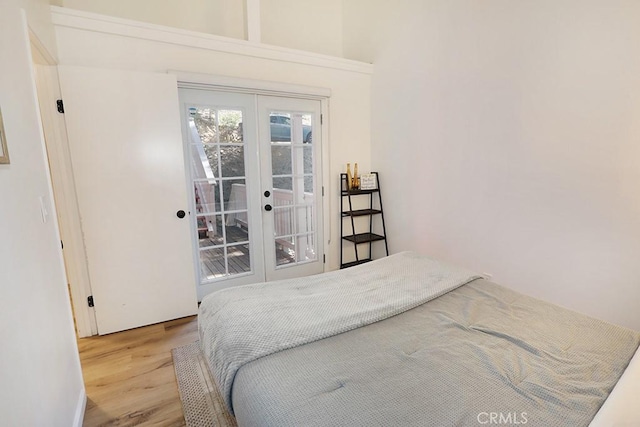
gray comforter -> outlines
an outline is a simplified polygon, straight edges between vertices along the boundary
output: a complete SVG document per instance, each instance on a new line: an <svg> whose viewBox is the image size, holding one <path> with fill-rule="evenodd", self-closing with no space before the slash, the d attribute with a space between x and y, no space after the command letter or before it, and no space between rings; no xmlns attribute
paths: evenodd
<svg viewBox="0 0 640 427"><path fill-rule="evenodd" d="M624 370L640 341L639 334L530 298L483 280L474 281L391 317L318 340L309 339L306 344L267 354L245 362L235 370L230 387L232 403L239 426L397 426L410 425L433 426L468 426L498 424L538 426L586 426L604 401ZM205 331L201 339L209 339Z"/></svg>
<svg viewBox="0 0 640 427"><path fill-rule="evenodd" d="M369 264L334 272L291 280L250 285L223 290L210 295L202 301L199 314L199 331L202 350L229 410L234 411L231 401L231 390L237 370L252 361L270 354L325 338L376 322L409 310L479 277L473 273L409 252L403 252Z"/></svg>

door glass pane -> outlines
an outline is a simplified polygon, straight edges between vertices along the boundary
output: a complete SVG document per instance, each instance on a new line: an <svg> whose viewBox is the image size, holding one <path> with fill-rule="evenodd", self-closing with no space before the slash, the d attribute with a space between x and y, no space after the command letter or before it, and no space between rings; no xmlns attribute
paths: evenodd
<svg viewBox="0 0 640 427"><path fill-rule="evenodd" d="M275 243L276 247L276 262L277 266L317 260L317 256L315 248L315 234L305 234L307 235L302 235L282 237L277 238Z"/></svg>
<svg viewBox="0 0 640 427"><path fill-rule="evenodd" d="M225 143L243 143L242 126L242 115L241 111L233 110L220 110L218 113L220 142Z"/></svg>
<svg viewBox="0 0 640 427"><path fill-rule="evenodd" d="M308 114L301 116L301 120L303 132L302 134L303 140L304 143L308 143L308 144L312 143L312 116Z"/></svg>
<svg viewBox="0 0 640 427"><path fill-rule="evenodd" d="M224 248L216 248L212 249L200 250L200 269L201 281L209 281L218 278L224 277L227 275L226 270L225 257Z"/></svg>
<svg viewBox="0 0 640 427"><path fill-rule="evenodd" d="M189 107L189 115L191 118L190 125L194 125L197 132L195 135L192 133L192 143L213 143L218 141L218 134L216 120L216 110L208 107ZM193 140L193 136L196 136L197 140Z"/></svg>
<svg viewBox="0 0 640 427"><path fill-rule="evenodd" d="M271 148L272 170L273 175L289 175L292 173L291 152L292 154L291 145L287 144L272 144Z"/></svg>
<svg viewBox="0 0 640 427"><path fill-rule="evenodd" d="M314 212L313 205L307 205L309 206L296 207L295 215L296 215L295 221L296 227L296 234L313 232L314 227L313 220L313 214Z"/></svg>
<svg viewBox="0 0 640 427"><path fill-rule="evenodd" d="M191 145L191 153L192 173L194 178L205 179L213 179L214 177L219 175L218 164L219 154L217 145L213 145L197 143Z"/></svg>
<svg viewBox="0 0 640 427"><path fill-rule="evenodd" d="M292 194L291 192L293 188L293 179L290 177L273 177L273 186L274 192L277 190L281 190L283 193L288 191L290 195ZM292 200L291 196L288 198Z"/></svg>
<svg viewBox="0 0 640 427"><path fill-rule="evenodd" d="M290 114L286 113L276 112L272 112L270 115L270 142L291 142L291 119Z"/></svg>
<svg viewBox="0 0 640 427"><path fill-rule="evenodd" d="M293 157L296 161L300 162L298 165L299 171L300 173L309 174L313 174L313 156L312 158L313 151L313 147L308 145L298 146L294 147L293 152Z"/></svg>
<svg viewBox="0 0 640 427"><path fill-rule="evenodd" d="M251 272L249 253L249 233L245 168L245 153L243 141L242 126L243 112L239 109L220 109L210 106L188 106L189 146L193 195L196 209L195 222L200 258L201 283L226 278L233 275Z"/></svg>
<svg viewBox="0 0 640 427"><path fill-rule="evenodd" d="M247 194L245 180L243 179L235 179L233 180L222 180L222 187L224 195L224 211L226 212L240 210L247 210Z"/></svg>
<svg viewBox="0 0 640 427"><path fill-rule="evenodd" d="M193 180L194 189L194 193L196 212L198 214L213 213L221 211L220 200L220 184L215 180Z"/></svg>
<svg viewBox="0 0 640 427"><path fill-rule="evenodd" d="M297 236L297 246L296 244L298 250L296 254L297 258L297 261L309 261L317 259L317 255L315 249L314 234L306 234L308 235Z"/></svg>
<svg viewBox="0 0 640 427"><path fill-rule="evenodd" d="M226 145L221 144L220 148L221 166L221 171L222 177L228 178L229 177L240 177L245 176L244 157L244 147L241 145Z"/></svg>
<svg viewBox="0 0 640 427"><path fill-rule="evenodd" d="M312 176L305 176L304 179L304 191L307 193L313 193L314 183L314 177Z"/></svg>
<svg viewBox="0 0 640 427"><path fill-rule="evenodd" d="M303 176L299 176L294 178L294 182L293 187L294 188L293 195L295 204L308 204L312 203L314 199L313 190L312 185L309 189L309 192L305 191L305 180L307 177Z"/></svg>
<svg viewBox="0 0 640 427"><path fill-rule="evenodd" d="M199 247L202 248L223 245L224 241L224 237L222 227L222 215L197 215L198 239Z"/></svg>
<svg viewBox="0 0 640 427"><path fill-rule="evenodd" d="M288 237L283 237L275 239L276 257L276 265L279 266L290 264L294 265L296 260L295 257L295 238L293 235Z"/></svg>
<svg viewBox="0 0 640 427"><path fill-rule="evenodd" d="M274 235L277 237L284 236L288 236L294 234L294 209L291 207L280 207L276 206L273 210L274 224Z"/></svg>
<svg viewBox="0 0 640 427"><path fill-rule="evenodd" d="M251 271L250 258L249 244L245 244L243 245L230 246L227 248L228 254L228 267L231 274L236 274L247 273Z"/></svg>
<svg viewBox="0 0 640 427"><path fill-rule="evenodd" d="M247 242L249 241L249 229L247 219L247 211L230 214L225 214L225 243L230 244L230 243Z"/></svg>

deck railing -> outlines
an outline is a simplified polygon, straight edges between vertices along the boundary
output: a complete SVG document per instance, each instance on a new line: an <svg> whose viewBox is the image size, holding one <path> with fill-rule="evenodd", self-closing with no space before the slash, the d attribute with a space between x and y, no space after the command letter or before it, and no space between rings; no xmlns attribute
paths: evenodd
<svg viewBox="0 0 640 427"><path fill-rule="evenodd" d="M305 205L301 206L299 205L294 207L294 198L292 190L274 188L272 192L273 195L274 231L276 238L276 242L283 247L293 248L293 244L292 239L301 238L305 239L307 250L315 248L313 240L313 235L297 237L282 237L285 236L290 236L301 233L311 233L313 230L313 209L314 193L303 192L303 198ZM228 204L238 210L246 209L246 184L234 184L232 186ZM247 210L241 212L231 213L226 215L226 226L237 226L248 228ZM297 224L297 230L293 227Z"/></svg>

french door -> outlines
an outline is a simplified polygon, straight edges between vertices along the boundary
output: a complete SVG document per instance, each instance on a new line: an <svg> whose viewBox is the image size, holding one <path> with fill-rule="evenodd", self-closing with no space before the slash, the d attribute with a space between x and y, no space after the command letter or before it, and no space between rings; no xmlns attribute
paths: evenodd
<svg viewBox="0 0 640 427"><path fill-rule="evenodd" d="M198 291L199 299L209 293L226 287L314 274L323 271L320 101L180 88L180 102L191 205L191 224L194 247L194 261L199 284Z"/></svg>

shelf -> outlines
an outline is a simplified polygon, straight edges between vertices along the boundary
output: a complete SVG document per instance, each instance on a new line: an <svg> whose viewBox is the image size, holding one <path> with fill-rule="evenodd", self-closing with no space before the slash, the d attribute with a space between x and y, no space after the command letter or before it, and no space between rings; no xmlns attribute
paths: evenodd
<svg viewBox="0 0 640 427"><path fill-rule="evenodd" d="M345 240L358 244L363 243L367 243L380 240L385 240L385 237L377 234L371 233L361 233L353 235L345 236L341 237Z"/></svg>
<svg viewBox="0 0 640 427"><path fill-rule="evenodd" d="M340 225L340 268L346 268L366 263L373 260L373 242L383 242L386 255L389 255L383 211L379 177L377 172L371 172L375 177L376 189L348 189L349 177L347 173L340 173L340 208L339 212L341 216ZM344 247L348 248L353 251L345 256ZM357 261L345 262L345 257L349 260L356 259ZM358 208L353 209L355 200ZM381 234L374 234L373 230ZM359 233L366 230L370 232ZM344 221L345 217L349 220Z"/></svg>
<svg viewBox="0 0 640 427"><path fill-rule="evenodd" d="M365 258L367 259L362 259L358 261L355 261L342 264L340 268L347 268L362 264L366 263L371 261L371 258Z"/></svg>
<svg viewBox="0 0 640 427"><path fill-rule="evenodd" d="M366 190L362 190L359 189L357 190L341 191L342 196L355 195L366 194L370 194L379 192L379 189Z"/></svg>
<svg viewBox="0 0 640 427"><path fill-rule="evenodd" d="M377 214L381 214L382 212L381 210L373 209L361 209L357 210L349 211L342 212L342 216L344 217L355 216L353 217L362 216L373 215Z"/></svg>

